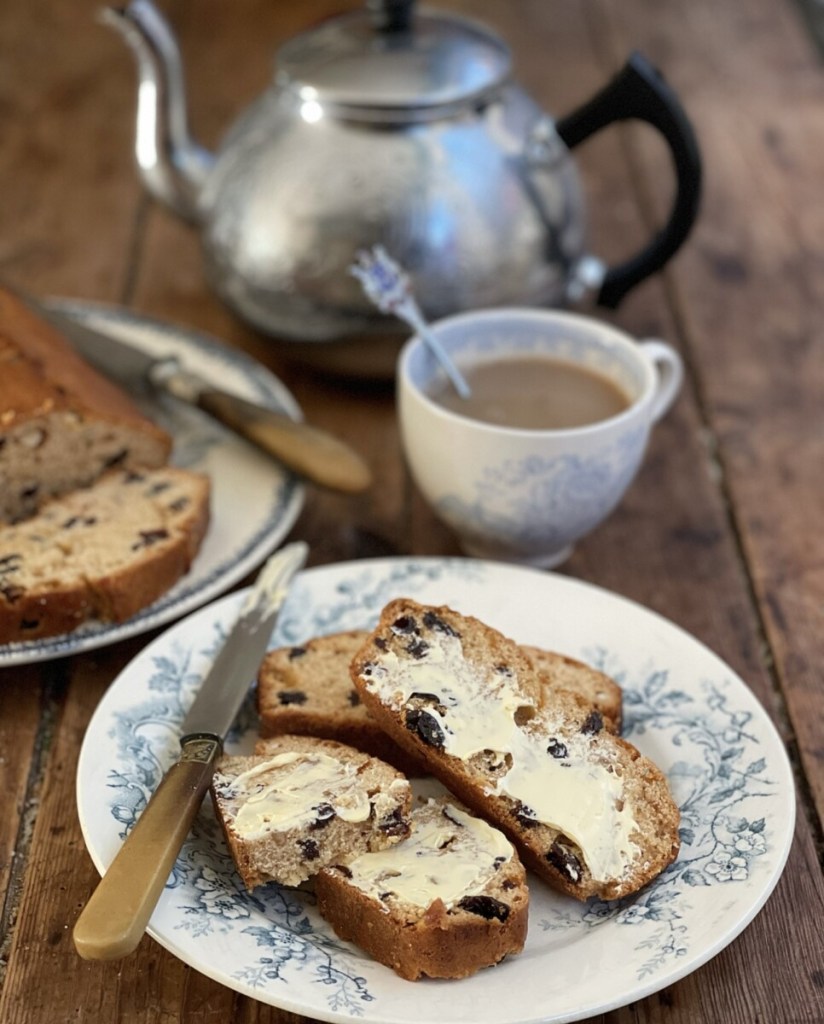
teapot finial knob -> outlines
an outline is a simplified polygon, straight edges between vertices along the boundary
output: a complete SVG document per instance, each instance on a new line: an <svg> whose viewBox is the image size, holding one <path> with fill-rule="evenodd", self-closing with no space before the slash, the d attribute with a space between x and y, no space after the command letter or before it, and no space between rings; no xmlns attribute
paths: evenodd
<svg viewBox="0 0 824 1024"><path fill-rule="evenodd" d="M367 0L367 6L371 13L375 27L379 31L388 33L409 31L411 24L415 0Z"/></svg>

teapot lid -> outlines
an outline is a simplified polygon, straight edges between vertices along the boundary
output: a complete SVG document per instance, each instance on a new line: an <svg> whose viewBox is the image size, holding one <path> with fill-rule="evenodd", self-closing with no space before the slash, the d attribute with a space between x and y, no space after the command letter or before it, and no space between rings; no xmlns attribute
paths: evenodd
<svg viewBox="0 0 824 1024"><path fill-rule="evenodd" d="M444 109L480 99L508 77L511 62L509 50L497 35L472 20L433 11L413 12L414 0L370 0L366 7L331 19L287 42L278 53L278 83L297 92L301 98L360 119L379 120L412 120L441 115Z"/></svg>

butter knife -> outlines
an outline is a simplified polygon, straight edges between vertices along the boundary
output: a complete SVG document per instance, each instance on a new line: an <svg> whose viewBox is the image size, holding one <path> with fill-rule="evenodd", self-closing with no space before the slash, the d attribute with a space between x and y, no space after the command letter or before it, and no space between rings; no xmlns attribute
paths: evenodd
<svg viewBox="0 0 824 1024"><path fill-rule="evenodd" d="M203 682L181 727L181 754L163 778L75 924L73 938L78 953L85 959L102 960L118 959L133 951L138 945L212 779L215 763L222 751L223 740L234 719L264 656L275 621L287 594L290 581L306 560L308 547L298 541L283 548L267 561L246 599L234 625Z"/></svg>
<svg viewBox="0 0 824 1024"><path fill-rule="evenodd" d="M183 367L175 355L152 356L108 333L87 326L28 295L16 292L26 305L63 335L84 359L105 375L118 381L132 394L149 394L165 392L188 404L196 406L272 455L284 465L306 479L331 489L346 492L363 491L371 483L371 473L363 459L347 445L325 432L301 422L296 422L281 412L255 403L218 388Z"/></svg>

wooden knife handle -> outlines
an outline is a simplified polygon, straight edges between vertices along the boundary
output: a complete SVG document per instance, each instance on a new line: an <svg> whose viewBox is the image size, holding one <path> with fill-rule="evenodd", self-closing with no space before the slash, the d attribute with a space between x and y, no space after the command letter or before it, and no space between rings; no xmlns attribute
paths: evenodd
<svg viewBox="0 0 824 1024"><path fill-rule="evenodd" d="M179 399L197 406L236 432L254 443L291 469L312 482L334 490L352 493L363 491L371 484L371 471L360 455L342 441L326 432L299 421L295 421L283 414L214 387L172 362L167 366L159 366L152 372L152 380Z"/></svg>
<svg viewBox="0 0 824 1024"><path fill-rule="evenodd" d="M190 830L211 780L221 745L217 739L196 737L183 743L181 757L164 776L133 829L98 885L76 923L73 932L75 947L82 958L94 960L118 959L133 951L140 941L186 837Z"/></svg>
<svg viewBox="0 0 824 1024"><path fill-rule="evenodd" d="M281 414L269 411L230 394L213 389L204 389L198 397L198 406L268 452L285 465L310 481L333 490L354 493L366 489L371 482L371 474L364 460L350 447L326 432L301 422L296 422Z"/></svg>

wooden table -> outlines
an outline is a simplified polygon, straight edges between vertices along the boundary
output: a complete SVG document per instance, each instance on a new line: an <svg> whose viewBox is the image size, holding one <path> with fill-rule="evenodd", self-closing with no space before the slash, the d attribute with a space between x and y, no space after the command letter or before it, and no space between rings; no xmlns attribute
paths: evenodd
<svg viewBox="0 0 824 1024"><path fill-rule="evenodd" d="M633 0L444 0L444 6L487 20L509 40L522 83L553 113L563 114L593 93L636 46L663 68L694 120L705 158L706 188L699 225L666 273L638 288L611 320L637 336L664 336L681 350L689 370L683 395L655 435L643 470L616 515L580 545L562 572L599 584L661 612L709 645L748 682L777 724L792 759L799 798L796 834L786 870L769 902L746 931L706 966L653 997L597 1018L612 1022L821 1022L824 1018L822 819L824 812L824 533L822 529L824 237L824 77L818 53L793 0L750 0L749 4ZM392 389L329 380L275 357L264 339L240 325L206 290L195 234L144 197L131 164L135 71L122 43L93 20L98 0L8 0L0 8L0 269L9 280L34 292L110 302L211 332L246 349L273 368L295 394L309 419L345 438L368 458L377 482L368 493L351 498L311 489L292 535L310 542L312 565L388 553L456 554L455 541L425 508L402 467ZM5 670L0 678L0 888L5 894L0 915L0 1020L7 1022L282 1022L296 1017L237 995L182 964L148 938L121 963L86 963L75 955L69 930L97 878L81 839L74 803L75 768L85 726L114 675L148 640L142 637L85 656ZM167 6L186 56L194 132L208 145L268 80L274 48L293 33L341 7L341 1L179 0ZM594 247L607 257L627 251L666 207L670 180L660 146L643 127L611 130L579 152L591 206Z"/></svg>

